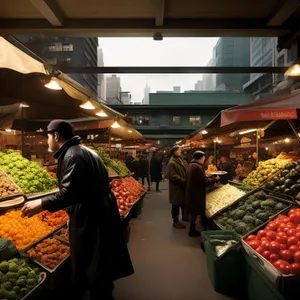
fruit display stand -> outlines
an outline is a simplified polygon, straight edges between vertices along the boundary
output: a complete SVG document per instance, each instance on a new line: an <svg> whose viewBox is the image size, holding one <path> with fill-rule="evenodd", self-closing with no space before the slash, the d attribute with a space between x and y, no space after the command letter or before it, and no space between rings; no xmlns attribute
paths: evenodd
<svg viewBox="0 0 300 300"><path fill-rule="evenodd" d="M272 285L287 299L294 299L300 283L300 208L296 208L288 209L281 215L272 218L267 224L267 226L262 226L254 232L243 237L242 242L244 249L251 259L256 268L260 270Z"/></svg>
<svg viewBox="0 0 300 300"><path fill-rule="evenodd" d="M214 222L217 227L223 230L233 230L242 236L250 232L254 231L262 225L267 223L270 218L279 214L294 204L294 202L292 198L262 189L255 189L239 199L231 205L221 210L213 219Z"/></svg>

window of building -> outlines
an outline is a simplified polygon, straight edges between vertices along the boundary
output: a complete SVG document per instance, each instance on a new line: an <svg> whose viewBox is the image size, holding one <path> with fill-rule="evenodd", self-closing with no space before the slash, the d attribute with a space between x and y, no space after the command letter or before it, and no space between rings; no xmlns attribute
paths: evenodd
<svg viewBox="0 0 300 300"><path fill-rule="evenodd" d="M150 119L148 115L136 115L132 118L133 120L133 124L138 125L149 125L149 119Z"/></svg>
<svg viewBox="0 0 300 300"><path fill-rule="evenodd" d="M58 64L57 63L57 58L55 57L53 58L47 58L46 60L49 64L54 65Z"/></svg>
<svg viewBox="0 0 300 300"><path fill-rule="evenodd" d="M189 119L190 124L195 126L196 125L201 125L201 117L199 116L190 116Z"/></svg>
<svg viewBox="0 0 300 300"><path fill-rule="evenodd" d="M55 44L50 45L48 46L48 50L52 52L56 51L56 47Z"/></svg>
<svg viewBox="0 0 300 300"><path fill-rule="evenodd" d="M53 43L55 44L50 44L48 47L48 51L52 52L61 51L62 51L62 43Z"/></svg>
<svg viewBox="0 0 300 300"><path fill-rule="evenodd" d="M173 116L173 125L180 125L181 123L181 116Z"/></svg>
<svg viewBox="0 0 300 300"><path fill-rule="evenodd" d="M62 46L62 50L65 51L73 51L73 44L63 44Z"/></svg>

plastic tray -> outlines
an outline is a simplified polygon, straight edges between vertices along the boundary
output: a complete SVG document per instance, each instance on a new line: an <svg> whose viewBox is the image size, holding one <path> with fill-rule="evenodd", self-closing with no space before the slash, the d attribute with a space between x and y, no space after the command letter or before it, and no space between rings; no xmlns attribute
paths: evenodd
<svg viewBox="0 0 300 300"><path fill-rule="evenodd" d="M69 230L68 227L69 226L65 226L61 228L57 231L56 232L54 235L54 237L60 241L64 242L65 243L69 244L69 240L67 240L62 237L61 236L61 230L65 228Z"/></svg>
<svg viewBox="0 0 300 300"><path fill-rule="evenodd" d="M28 251L36 246L44 240L51 237L57 240L61 243L64 244L69 247L69 244L63 241L56 238L55 235L51 235L53 236L48 236L37 242L33 244L32 245L32 246L25 251L26 256L30 258L33 262L41 267L45 270L50 273L54 273L70 256L70 252L63 260L62 259L59 263L54 269L50 269L50 268L44 265L40 262L39 261L32 258L30 256L28 253Z"/></svg>
<svg viewBox="0 0 300 300"><path fill-rule="evenodd" d="M19 300L24 300L30 298L38 289L45 281L47 277L47 274L45 272L41 272L39 276L39 281L38 285L33 288L29 293Z"/></svg>
<svg viewBox="0 0 300 300"><path fill-rule="evenodd" d="M258 228L265 226L271 219L282 213L286 210L291 208L295 203L292 197L285 196L286 199L283 198L281 194L273 193L275 192L270 193L270 191L260 188L258 188L248 193L244 196L243 196L236 201L230 205L229 205L218 212L215 216L216 217L229 208L233 208L238 205L238 202L244 199L246 199L253 194L257 192L262 191L268 195L271 199L275 199L276 201L281 202L288 204L289 204L288 207L287 207L273 215L269 220L258 226L254 228L248 233L247 234L255 232ZM216 226L220 228L222 230L229 230L224 227L224 226L220 224L215 220L213 220ZM241 236L243 235L238 234Z"/></svg>
<svg viewBox="0 0 300 300"><path fill-rule="evenodd" d="M27 200L31 200L38 199L42 197L48 196L54 194L58 192L59 190L60 189L56 188L52 190L47 192L42 192L38 193L28 194L26 196Z"/></svg>
<svg viewBox="0 0 300 300"><path fill-rule="evenodd" d="M8 178L13 184L18 191L18 193L11 195L5 196L1 196L0 198L0 202L8 200L11 200L17 197L25 195L24 194L22 190L14 181L11 176L7 174L4 170L0 168L0 176L2 172L4 176L8 177Z"/></svg>

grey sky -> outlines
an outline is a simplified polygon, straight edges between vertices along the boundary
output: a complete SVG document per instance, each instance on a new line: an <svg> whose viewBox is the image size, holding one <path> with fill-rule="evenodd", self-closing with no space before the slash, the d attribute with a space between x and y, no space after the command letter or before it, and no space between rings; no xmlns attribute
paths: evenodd
<svg viewBox="0 0 300 300"><path fill-rule="evenodd" d="M162 41L155 41L151 38L99 38L99 46L103 49L104 61L105 66L202 66L206 65L212 56L212 50L219 38L166 38ZM151 92L155 92L158 90L172 90L174 86L181 86L181 91L194 89L194 85L198 80L202 78L201 74L160 74L156 75L150 74L139 74L137 75L131 74L120 75L122 90L131 92L133 101L137 102L141 101L144 96L144 87L148 84L151 88Z"/></svg>

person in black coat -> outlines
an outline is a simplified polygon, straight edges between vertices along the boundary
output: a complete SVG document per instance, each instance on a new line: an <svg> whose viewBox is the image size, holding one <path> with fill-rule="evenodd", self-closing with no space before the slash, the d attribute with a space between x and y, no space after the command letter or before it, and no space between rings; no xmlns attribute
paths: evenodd
<svg viewBox="0 0 300 300"><path fill-rule="evenodd" d="M226 175L222 175L221 178L220 182L223 184L227 184L229 180L233 180L234 174L235 176L234 168L231 162L227 157L223 156L220 159L220 163L219 170L227 172L227 174Z"/></svg>
<svg viewBox="0 0 300 300"><path fill-rule="evenodd" d="M156 151L155 153L154 151L150 162L150 170L151 182L155 182L156 184L156 191L159 192L160 192L159 188L159 184L162 180L162 160L159 156L158 158Z"/></svg>
<svg viewBox="0 0 300 300"><path fill-rule="evenodd" d="M122 226L116 200L112 194L107 171L100 157L93 151L81 145L81 140L79 136L74 136L72 124L62 120L53 120L48 127L48 140L49 148L52 152L56 151L54 156L58 161L57 175L59 183L59 192L41 199L27 202L22 209L23 216L30 217L44 210L52 212L67 208L70 216L69 228L72 271L72 287L68 299L85 299L86 295L90 294L90 299L112 299L113 281L130 275L134 272L122 229Z"/></svg>
<svg viewBox="0 0 300 300"><path fill-rule="evenodd" d="M133 177L137 180L139 179L140 175L140 157L138 156L134 158L130 165L130 171L134 173Z"/></svg>
<svg viewBox="0 0 300 300"><path fill-rule="evenodd" d="M146 178L148 185L148 192L150 189L150 180L149 176L150 166L148 159L144 156L142 155L139 162L139 177L142 179L142 183L144 186L145 182L145 178Z"/></svg>

